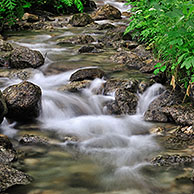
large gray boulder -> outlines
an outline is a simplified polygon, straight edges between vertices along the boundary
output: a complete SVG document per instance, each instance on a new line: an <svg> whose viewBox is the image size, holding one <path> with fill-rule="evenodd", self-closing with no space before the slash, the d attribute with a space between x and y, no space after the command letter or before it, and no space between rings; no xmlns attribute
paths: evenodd
<svg viewBox="0 0 194 194"><path fill-rule="evenodd" d="M8 112L6 116L7 118L18 121L23 121L23 122L31 120L39 116L40 111L41 97L41 89L36 85L27 81L25 81L18 84L10 86L3 91L3 93L8 108Z"/></svg>
<svg viewBox="0 0 194 194"><path fill-rule="evenodd" d="M18 47L13 50L10 55L10 64L9 64L11 68L23 69L24 68L37 68L43 65L44 63L44 58L42 54L38 51L29 49L30 48L24 47Z"/></svg>

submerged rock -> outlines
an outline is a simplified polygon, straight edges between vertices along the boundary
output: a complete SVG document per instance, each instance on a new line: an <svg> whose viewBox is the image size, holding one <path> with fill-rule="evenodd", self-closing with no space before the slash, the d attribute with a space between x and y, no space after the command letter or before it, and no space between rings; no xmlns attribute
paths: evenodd
<svg viewBox="0 0 194 194"><path fill-rule="evenodd" d="M90 16L95 20L99 20L112 19L121 19L121 12L116 8L109 4L107 4L101 7Z"/></svg>
<svg viewBox="0 0 194 194"><path fill-rule="evenodd" d="M27 134L23 136L19 141L21 144L28 145L33 145L31 144L36 145L48 145L49 143L48 139L46 138L34 135L31 135Z"/></svg>
<svg viewBox="0 0 194 194"><path fill-rule="evenodd" d="M4 96L3 97L1 90L0 93L0 124L2 122L4 117L7 113L8 111Z"/></svg>
<svg viewBox="0 0 194 194"><path fill-rule="evenodd" d="M8 165L0 163L0 192L4 191L10 187L16 185L25 185L29 184L32 180L32 178L28 175L20 171L15 169Z"/></svg>
<svg viewBox="0 0 194 194"><path fill-rule="evenodd" d="M26 68L36 68L42 66L44 63L44 58L40 52L35 50L32 50L26 47L17 47L19 48L15 48L11 53L10 58L10 67L15 68L21 69Z"/></svg>
<svg viewBox="0 0 194 194"><path fill-rule="evenodd" d="M91 16L85 13L79 13L74 15L73 15L71 19L69 20L69 24L73 25L71 26L79 27L83 27L87 25L88 24L92 23L93 21L94 20L90 17Z"/></svg>
<svg viewBox="0 0 194 194"><path fill-rule="evenodd" d="M3 93L8 109L8 113L6 116L7 118L18 121L23 121L23 122L31 120L39 116L40 111L41 95L41 89L36 85L32 83L25 81L15 85L10 86L3 91Z"/></svg>
<svg viewBox="0 0 194 194"><path fill-rule="evenodd" d="M0 163L2 163L6 164L11 162L17 159L17 155L15 149L14 149L12 144L8 138L7 136L0 134Z"/></svg>
<svg viewBox="0 0 194 194"><path fill-rule="evenodd" d="M105 73L101 70L97 68L88 68L84 69L81 69L72 74L70 78L70 81L77 81L88 80L92 80L96 78L101 78L105 76Z"/></svg>
<svg viewBox="0 0 194 194"><path fill-rule="evenodd" d="M194 157L190 156L187 156L175 154L176 155L165 155L157 156L156 158L152 159L151 163L157 166L173 166L182 165L180 166L190 165L194 163Z"/></svg>
<svg viewBox="0 0 194 194"><path fill-rule="evenodd" d="M90 43L95 42L95 39L90 35L77 35L79 36L67 37L63 39L58 40L58 44L57 42L58 45L73 44L86 44Z"/></svg>
<svg viewBox="0 0 194 194"><path fill-rule="evenodd" d="M81 81L71 82L65 85L66 86L61 86L59 89L59 91L65 91L74 92L78 92L83 89L86 88L88 88L90 85L91 81L89 80L85 80Z"/></svg>
<svg viewBox="0 0 194 194"><path fill-rule="evenodd" d="M100 53L104 51L102 49L98 49L97 46L93 45L89 45L87 46L83 46L77 51L80 53Z"/></svg>
<svg viewBox="0 0 194 194"><path fill-rule="evenodd" d="M104 23L106 24L99 25L97 28L97 30L105 30L113 29L117 28L113 25L109 23Z"/></svg>

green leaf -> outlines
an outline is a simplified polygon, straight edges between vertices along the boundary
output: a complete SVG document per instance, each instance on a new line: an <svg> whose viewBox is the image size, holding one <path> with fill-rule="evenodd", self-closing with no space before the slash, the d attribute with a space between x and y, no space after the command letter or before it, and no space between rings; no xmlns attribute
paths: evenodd
<svg viewBox="0 0 194 194"><path fill-rule="evenodd" d="M155 69L153 73L156 75L161 71L159 69Z"/></svg>
<svg viewBox="0 0 194 194"><path fill-rule="evenodd" d="M154 67L154 68L158 68L162 66L162 64L161 63L157 63Z"/></svg>
<svg viewBox="0 0 194 194"><path fill-rule="evenodd" d="M165 65L163 66L159 69L162 73L163 72L166 70L167 66Z"/></svg>

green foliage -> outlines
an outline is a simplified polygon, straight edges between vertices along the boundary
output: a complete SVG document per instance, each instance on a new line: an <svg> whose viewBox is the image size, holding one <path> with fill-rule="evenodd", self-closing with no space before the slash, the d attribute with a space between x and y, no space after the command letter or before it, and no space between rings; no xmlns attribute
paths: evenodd
<svg viewBox="0 0 194 194"><path fill-rule="evenodd" d="M164 1L156 0L142 0L134 1L128 0L128 4L132 5L132 10L133 15L130 19L132 20L126 30L126 33L133 32L133 36L137 38L141 42L145 42L151 47L158 58L162 59L163 63L160 63L155 66L156 70L153 72L157 75L160 72L165 72L168 77L172 77L173 76L176 80L176 84L183 85L186 87L188 86L190 82L194 82L194 4L193 0L162 0Z"/></svg>
<svg viewBox="0 0 194 194"><path fill-rule="evenodd" d="M84 7L82 2L86 1L84 0L1 0L0 3L0 25L4 25L2 24L7 23L10 25L13 25L17 18L21 18L23 16L24 12L30 8L37 10L37 8L42 8L42 7L46 8L50 8L51 10L55 10L56 13L65 13L68 8L71 9L72 7L76 7L78 11L83 12Z"/></svg>

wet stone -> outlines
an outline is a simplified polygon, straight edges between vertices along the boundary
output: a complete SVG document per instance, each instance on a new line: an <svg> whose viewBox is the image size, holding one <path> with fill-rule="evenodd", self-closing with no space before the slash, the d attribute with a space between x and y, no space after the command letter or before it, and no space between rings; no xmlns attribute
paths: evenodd
<svg viewBox="0 0 194 194"><path fill-rule="evenodd" d="M71 82L65 85L66 86L61 86L59 89L59 91L65 91L74 92L78 92L83 89L86 88L88 88L90 85L91 81L89 80L85 80L81 81Z"/></svg>
<svg viewBox="0 0 194 194"><path fill-rule="evenodd" d="M69 20L69 24L70 24L75 27L83 27L87 25L88 24L92 23L93 21L93 20L88 14L84 13L81 13L73 15L71 19Z"/></svg>
<svg viewBox="0 0 194 194"><path fill-rule="evenodd" d="M8 138L7 136L0 134L0 163L2 163L6 164L16 160L17 159L17 155L15 149L14 149L12 144Z"/></svg>
<svg viewBox="0 0 194 194"><path fill-rule="evenodd" d="M36 15L28 13L25 13L22 18L22 20L29 22L35 22L39 21L39 17Z"/></svg>
<svg viewBox="0 0 194 194"><path fill-rule="evenodd" d="M76 81L88 80L92 80L96 78L101 78L105 76L105 73L101 70L97 68L84 68L86 69L81 69L77 71L71 75L70 80L71 82Z"/></svg>
<svg viewBox="0 0 194 194"><path fill-rule="evenodd" d="M73 44L88 44L96 41L95 40L91 35L77 35L79 36L67 37L63 39L61 39L57 41L59 43L57 43L58 45Z"/></svg>
<svg viewBox="0 0 194 194"><path fill-rule="evenodd" d="M12 51L13 50L13 46L9 43L5 41L0 39L0 51L7 51L5 52L10 51Z"/></svg>
<svg viewBox="0 0 194 194"><path fill-rule="evenodd" d="M35 50L32 50L26 47L17 47L19 48L15 48L11 53L10 58L10 64L9 64L11 68L16 68L20 69L27 68L36 68L42 66L44 63L44 58L40 52Z"/></svg>
<svg viewBox="0 0 194 194"><path fill-rule="evenodd" d="M47 138L34 135L31 135L27 134L23 136L19 141L19 143L23 144L24 145L33 145L31 144L36 145L47 145L49 144L49 140Z"/></svg>
<svg viewBox="0 0 194 194"><path fill-rule="evenodd" d="M8 165L0 163L0 192L3 191L4 191L10 187L11 187L15 185L26 185L32 182L32 177L20 171L15 169Z"/></svg>
<svg viewBox="0 0 194 194"><path fill-rule="evenodd" d="M116 8L111 5L107 4L103 6L98 9L98 10L93 13L92 13L91 17L95 20L99 20L112 19L121 19L121 12Z"/></svg>
<svg viewBox="0 0 194 194"><path fill-rule="evenodd" d="M26 122L27 121L32 120L39 116L40 111L41 95L41 89L36 85L30 82L25 81L18 84L10 86L3 91L3 95L5 99L8 108L8 112L6 115L7 118L18 121L22 121Z"/></svg>
<svg viewBox="0 0 194 194"><path fill-rule="evenodd" d="M194 163L194 157L190 156L182 155L174 154L176 155L165 155L157 156L156 158L152 159L151 163L154 165L159 166L178 166L176 165L185 166L190 165Z"/></svg>
<svg viewBox="0 0 194 194"><path fill-rule="evenodd" d="M77 51L80 53L100 53L104 51L101 49L96 48L96 46L94 45L89 46L91 45L87 46L83 46Z"/></svg>
<svg viewBox="0 0 194 194"><path fill-rule="evenodd" d="M2 122L4 117L7 113L8 111L4 96L3 95L1 91L0 92L0 124Z"/></svg>

